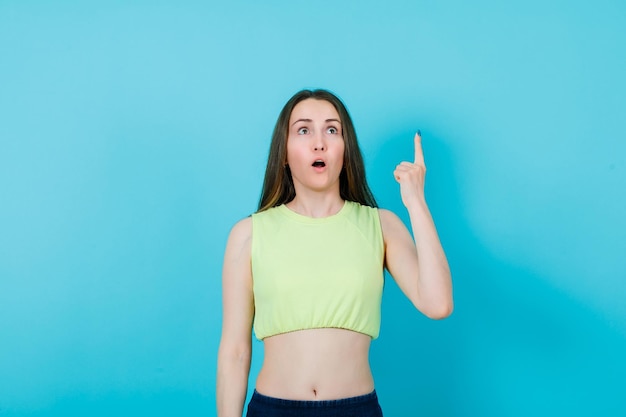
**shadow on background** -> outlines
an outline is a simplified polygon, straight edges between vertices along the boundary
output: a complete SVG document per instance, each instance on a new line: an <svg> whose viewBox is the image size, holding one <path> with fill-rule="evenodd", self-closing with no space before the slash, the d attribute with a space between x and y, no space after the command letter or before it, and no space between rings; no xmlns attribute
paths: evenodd
<svg viewBox="0 0 626 417"><path fill-rule="evenodd" d="M626 373L623 355L626 350L626 338L598 311L594 311L551 283L551 277L532 270L520 259L515 264L497 258L493 249L482 245L468 224L459 187L462 176L454 157L443 141L426 133L423 144L428 171L426 186L427 198L451 266L454 281L455 311L451 317L443 321L433 321L418 313L388 275L383 300L383 322L381 336L372 346L372 365L383 409L391 416L455 416L478 415L484 416L571 415L620 415L626 407L620 376ZM413 155L412 133L408 131L392 136L372 159L369 172L371 184L381 206L393 210L408 224L408 216L401 202L398 188L391 175L396 164Z"/></svg>

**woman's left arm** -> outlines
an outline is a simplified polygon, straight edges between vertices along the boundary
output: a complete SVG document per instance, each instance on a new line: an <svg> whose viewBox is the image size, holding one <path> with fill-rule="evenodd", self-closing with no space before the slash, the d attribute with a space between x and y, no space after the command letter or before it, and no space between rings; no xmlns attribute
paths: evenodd
<svg viewBox="0 0 626 417"><path fill-rule="evenodd" d="M414 240L403 222L393 212L386 210L379 210L385 245L385 261L386 267L403 292L422 313L433 319L440 319L449 316L453 309L452 284L449 266L431 215L425 200L424 185L426 169L424 161L420 134L415 134L415 159L413 163L403 162L397 166L394 175L400 186L402 200L409 214Z"/></svg>

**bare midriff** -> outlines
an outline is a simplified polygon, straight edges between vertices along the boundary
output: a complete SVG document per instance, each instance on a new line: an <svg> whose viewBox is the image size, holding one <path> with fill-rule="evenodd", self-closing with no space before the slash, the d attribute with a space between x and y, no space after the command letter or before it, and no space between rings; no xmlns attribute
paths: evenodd
<svg viewBox="0 0 626 417"><path fill-rule="evenodd" d="M329 400L353 397L370 393L375 388L369 364L369 351L371 336L344 329L324 328L291 332L269 337L264 340L264 361L256 383L256 390L263 395L278 398L294 400Z"/></svg>

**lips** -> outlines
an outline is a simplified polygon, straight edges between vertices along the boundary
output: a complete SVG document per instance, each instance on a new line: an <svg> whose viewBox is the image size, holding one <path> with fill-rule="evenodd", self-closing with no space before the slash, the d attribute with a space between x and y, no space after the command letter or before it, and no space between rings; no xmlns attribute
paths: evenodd
<svg viewBox="0 0 626 417"><path fill-rule="evenodd" d="M312 166L316 168L322 168L326 166L325 162L321 159L318 159L313 162Z"/></svg>

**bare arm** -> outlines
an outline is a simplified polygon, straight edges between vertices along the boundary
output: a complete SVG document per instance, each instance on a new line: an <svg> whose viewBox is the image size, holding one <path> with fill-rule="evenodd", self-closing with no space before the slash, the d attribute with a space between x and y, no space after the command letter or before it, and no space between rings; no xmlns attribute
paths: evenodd
<svg viewBox="0 0 626 417"><path fill-rule="evenodd" d="M225 251L222 279L222 288L223 308L222 331L218 355L217 380L217 405L219 417L241 417L246 396L251 356L251 332L254 309L252 286L251 264L250 260L251 252L252 222L251 218L246 218L235 225L231 231Z"/></svg>
<svg viewBox="0 0 626 417"><path fill-rule="evenodd" d="M420 135L415 134L415 163L403 162L394 171L395 179L400 183L402 200L408 211L415 242L411 237L407 228L395 214L386 210L380 210L380 214L386 250L385 255L386 267L404 293L420 311L429 317L437 319L444 318L451 314L453 306L451 275L446 257L438 236L433 220L425 200L424 191L425 168Z"/></svg>

